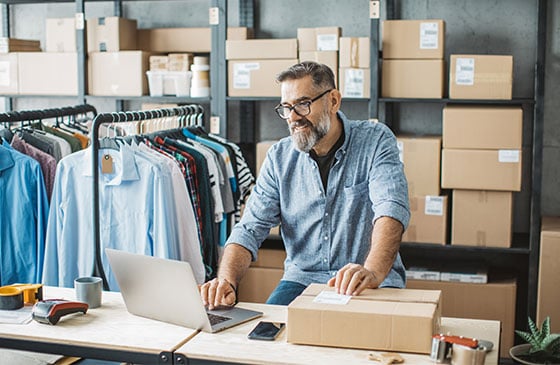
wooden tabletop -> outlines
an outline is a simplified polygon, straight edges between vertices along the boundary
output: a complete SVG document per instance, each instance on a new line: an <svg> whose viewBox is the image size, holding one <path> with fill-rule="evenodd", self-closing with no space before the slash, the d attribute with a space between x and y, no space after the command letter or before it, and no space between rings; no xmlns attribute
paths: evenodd
<svg viewBox="0 0 560 365"><path fill-rule="evenodd" d="M269 321L286 322L288 307L249 303L239 303L238 306L264 312L264 316L258 319L215 334L200 333L186 343L175 352L175 359L182 356L193 359L231 363L262 364L324 364L328 365L353 364L373 365L377 363L368 359L369 350L360 350L314 346L290 344L286 342L286 330L282 332L276 341L260 341L247 339L247 335L250 331L260 320ZM449 333L489 340L498 346L500 335L500 321L494 321L451 318L442 318L442 333ZM427 355L400 353L405 360L405 364L426 365L434 365ZM497 347L487 354L485 364L490 365L498 364L499 353Z"/></svg>

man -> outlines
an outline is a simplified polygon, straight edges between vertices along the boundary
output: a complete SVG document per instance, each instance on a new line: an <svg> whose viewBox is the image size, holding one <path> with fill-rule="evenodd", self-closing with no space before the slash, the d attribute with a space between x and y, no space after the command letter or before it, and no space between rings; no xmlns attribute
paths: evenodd
<svg viewBox="0 0 560 365"><path fill-rule="evenodd" d="M234 305L237 301L236 288L252 260L256 259L259 247L271 228L281 223L281 232L287 256L283 278L266 303L287 305L312 282L327 283L342 294L357 295L366 288L405 287L405 271L398 252L402 234L409 221L407 185L394 134L383 124L366 121L349 121L340 110L341 94L336 90L333 72L326 66L311 61L294 65L278 75L277 81L281 83L282 102L275 109L278 115L287 121L291 136L283 139L270 148L241 220L232 231L226 245L216 278L200 286L203 303L211 307Z"/></svg>

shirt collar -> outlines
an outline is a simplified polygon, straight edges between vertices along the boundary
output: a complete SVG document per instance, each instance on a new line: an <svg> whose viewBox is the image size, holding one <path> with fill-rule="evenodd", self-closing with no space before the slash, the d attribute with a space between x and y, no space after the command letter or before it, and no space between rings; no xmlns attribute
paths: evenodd
<svg viewBox="0 0 560 365"><path fill-rule="evenodd" d="M117 171L117 175L115 179L113 179L111 185L115 185L125 181L134 181L140 179L137 166L135 159L133 150L127 145L121 145L119 151L115 151L111 154L115 156L120 160L120 171ZM93 176L92 167L92 163L84 163L82 172L83 176ZM84 153L84 157L85 161L92 161L92 147L89 147ZM101 164L101 159L104 152L99 151L100 156L99 159L99 164Z"/></svg>
<svg viewBox="0 0 560 365"><path fill-rule="evenodd" d="M15 163L10 150L12 150L11 146L10 146L6 140L2 139L2 144L0 144L0 172L1 172L10 168L14 166Z"/></svg>

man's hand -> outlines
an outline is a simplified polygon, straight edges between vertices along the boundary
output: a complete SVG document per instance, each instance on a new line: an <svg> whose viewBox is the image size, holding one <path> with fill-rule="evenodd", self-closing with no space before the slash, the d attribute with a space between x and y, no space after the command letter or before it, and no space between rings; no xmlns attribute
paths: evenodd
<svg viewBox="0 0 560 365"><path fill-rule="evenodd" d="M361 265L351 263L346 265L338 271L337 275L329 280L327 284L335 287L338 294L353 295L358 295L365 289L367 288L376 289L382 282L376 277L374 273L368 270Z"/></svg>
<svg viewBox="0 0 560 365"><path fill-rule="evenodd" d="M207 305L210 310L224 306L230 307L235 305L237 300L235 288L229 281L225 279L216 278L209 281L200 286L200 291L203 303L206 307Z"/></svg>

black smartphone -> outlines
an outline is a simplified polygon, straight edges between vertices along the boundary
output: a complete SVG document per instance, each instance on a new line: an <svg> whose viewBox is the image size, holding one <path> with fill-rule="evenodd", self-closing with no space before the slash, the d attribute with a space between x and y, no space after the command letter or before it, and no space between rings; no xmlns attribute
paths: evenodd
<svg viewBox="0 0 560 365"><path fill-rule="evenodd" d="M273 341L277 337L284 327L286 323L260 321L257 325L248 335L248 339L260 340L264 340Z"/></svg>

